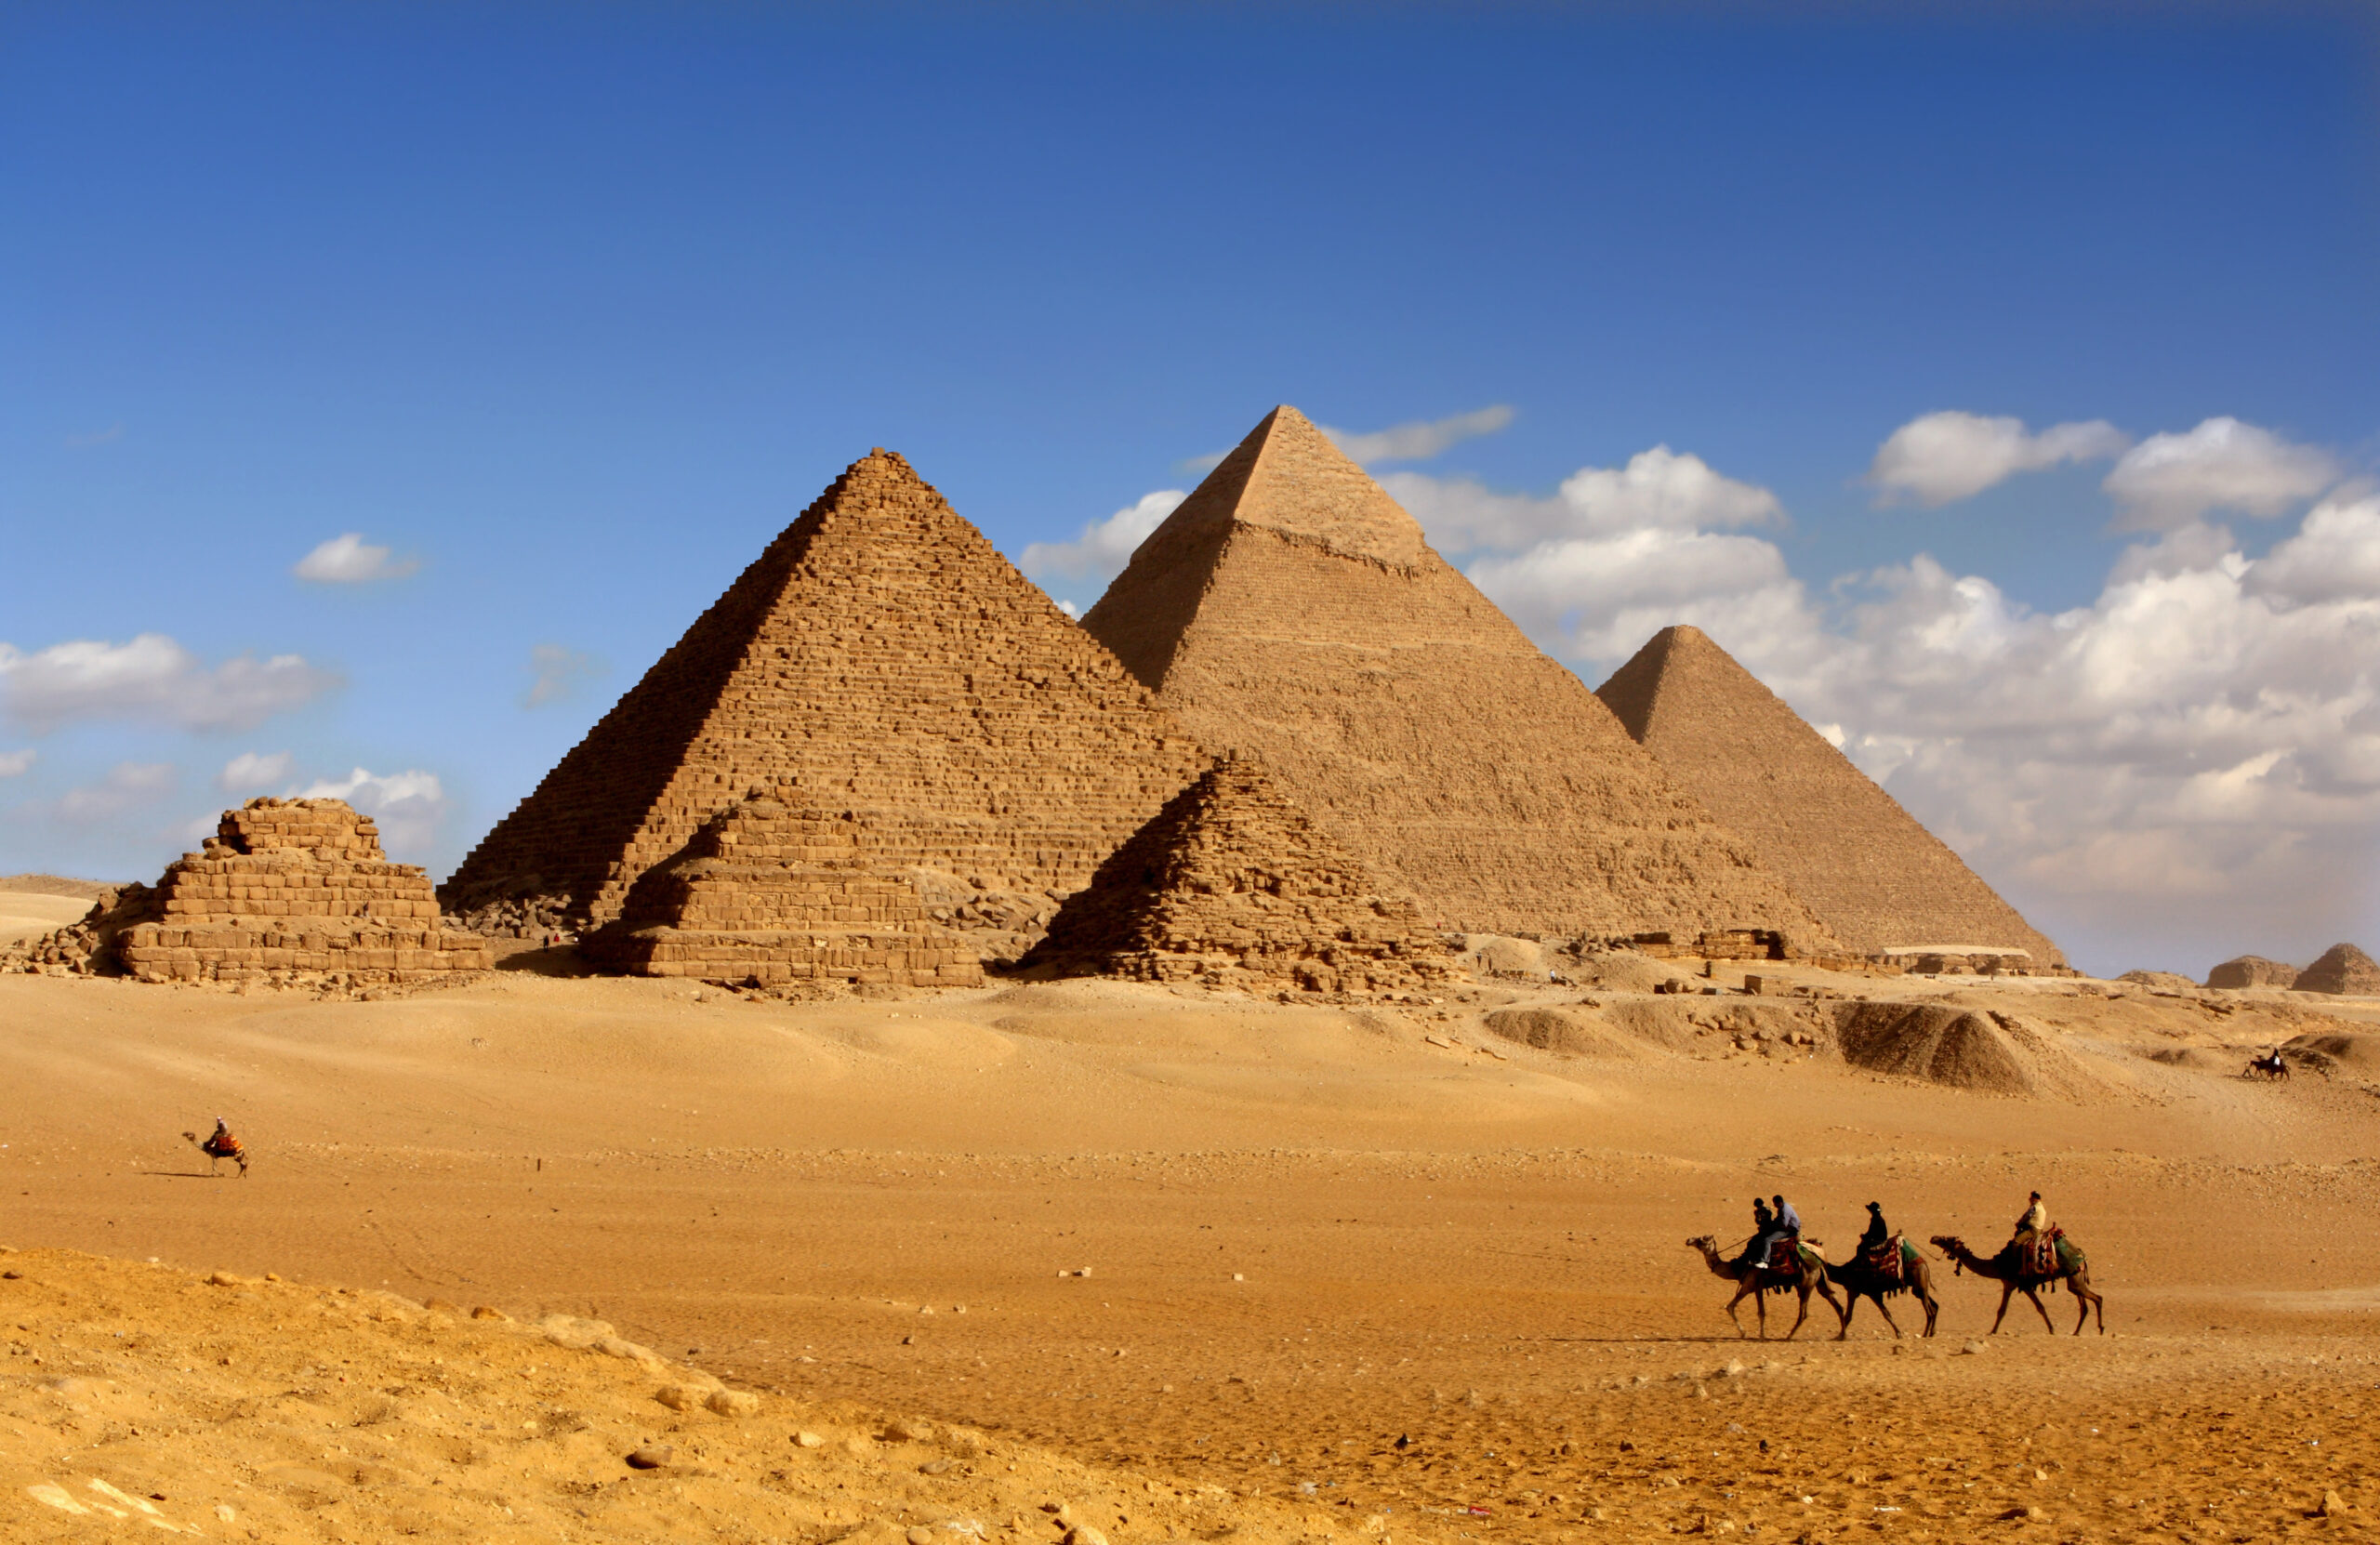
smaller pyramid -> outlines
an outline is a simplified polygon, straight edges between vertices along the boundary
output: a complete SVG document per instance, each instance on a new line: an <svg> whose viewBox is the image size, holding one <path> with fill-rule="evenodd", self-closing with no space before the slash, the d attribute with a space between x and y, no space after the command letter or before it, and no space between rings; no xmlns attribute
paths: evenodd
<svg viewBox="0 0 2380 1545"><path fill-rule="evenodd" d="M479 936L445 930L425 869L386 861L375 824L341 800L258 799L221 816L217 836L167 867L158 885L136 900L145 919L118 927L112 948L123 971L143 981L270 981L283 976L336 973L359 983L393 983L493 966L489 945Z"/></svg>
<svg viewBox="0 0 2380 1545"><path fill-rule="evenodd" d="M628 893L621 917L585 940L581 952L600 966L625 973L763 985L892 984L909 986L976 986L984 980L978 953L959 936L932 923L916 887L871 850L872 822L857 812L820 809L797 783L766 786L713 817L677 855L643 873Z"/></svg>
<svg viewBox="0 0 2380 1545"><path fill-rule="evenodd" d="M2358 946L2348 943L2336 944L2296 976L2292 984L2294 990L2341 995L2364 996L2380 995L2380 965Z"/></svg>
<svg viewBox="0 0 2380 1545"><path fill-rule="evenodd" d="M1280 792L1254 755L1224 758L1166 805L1097 869L1089 886L1062 905L1046 937L1023 964L1050 963L1071 974L1104 974L1158 981L1261 982L1329 992L1407 991L1448 980L1454 971L1448 950L1410 897L1384 892L1377 880Z"/></svg>
<svg viewBox="0 0 2380 1545"><path fill-rule="evenodd" d="M2065 964L2062 953L1871 779L1698 627L1676 626L1661 630L1596 691L1629 733L1799 895L1837 937L1862 953L1910 952L1918 945L1943 955L2023 955L2035 971Z"/></svg>
<svg viewBox="0 0 2380 1545"><path fill-rule="evenodd" d="M2217 965L2210 971L2205 984L2208 988L2244 988L2263 986L2291 987L2301 974L2300 969L2283 962L2254 955L2243 955Z"/></svg>

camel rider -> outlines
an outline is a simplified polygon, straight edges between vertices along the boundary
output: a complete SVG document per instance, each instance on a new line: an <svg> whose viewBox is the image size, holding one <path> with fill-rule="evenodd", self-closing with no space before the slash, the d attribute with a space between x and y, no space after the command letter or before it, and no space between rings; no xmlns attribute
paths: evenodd
<svg viewBox="0 0 2380 1545"><path fill-rule="evenodd" d="M227 1156L240 1152L241 1145L230 1129L226 1119L218 1116L214 1130L204 1146L207 1152Z"/></svg>
<svg viewBox="0 0 2380 1545"><path fill-rule="evenodd" d="M2030 1193L2029 1208L2020 1216L2016 1224L2015 1243L2029 1247L2048 1229L2049 1224L2042 1194L2036 1191Z"/></svg>
<svg viewBox="0 0 2380 1545"><path fill-rule="evenodd" d="M1868 1221L1858 1243L1858 1249L1863 1255L1881 1250L1889 1240L1890 1234L1879 1203L1872 1201L1867 1204Z"/></svg>
<svg viewBox="0 0 2380 1545"><path fill-rule="evenodd" d="M1776 1229L1780 1237L1792 1241L1797 1248L1803 1225L1797 1213L1780 1194L1772 1197Z"/></svg>
<svg viewBox="0 0 2380 1545"><path fill-rule="evenodd" d="M1756 1196L1752 1204L1753 1226L1752 1233L1736 1264L1741 1266L1765 1265L1765 1253L1771 1241L1776 1237L1774 1217L1765 1202Z"/></svg>

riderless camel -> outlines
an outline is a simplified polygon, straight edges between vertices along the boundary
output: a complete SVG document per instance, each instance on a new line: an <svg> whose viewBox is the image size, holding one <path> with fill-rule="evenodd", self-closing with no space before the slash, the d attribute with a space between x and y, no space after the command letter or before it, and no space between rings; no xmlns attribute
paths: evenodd
<svg viewBox="0 0 2380 1545"><path fill-rule="evenodd" d="M1792 1290L1797 1292L1799 1314L1786 1339L1792 1340L1807 1318L1810 1294L1815 1288L1841 1317L1846 1313L1828 1284L1826 1264L1807 1244L1796 1245L1793 1269L1780 1271L1763 1265L1743 1264L1720 1255L1713 1237L1705 1235L1686 1240L1687 1247L1700 1250L1712 1274L1739 1284L1736 1295L1726 1307L1740 1336L1745 1334L1735 1306L1747 1295L1754 1298L1762 1340L1767 1340L1765 1298L1769 1290Z"/></svg>
<svg viewBox="0 0 2380 1545"><path fill-rule="evenodd" d="M1999 1331L2013 1294L2021 1291L2041 1314L2053 1335L2056 1328L2037 1291L2063 1281L2078 1301L2080 1311L2074 1333L2078 1337L2096 1313L2099 1333L2105 1335L2103 1297L2090 1287L2087 1259L2082 1250L2060 1238L2055 1250L2056 1269L2044 1274L2028 1269L2019 1248L2013 1241L1992 1258L1978 1257L1956 1236L1935 1236L1932 1242L1953 1260L1957 1267L2000 1282L2003 1291L1990 1333Z"/></svg>

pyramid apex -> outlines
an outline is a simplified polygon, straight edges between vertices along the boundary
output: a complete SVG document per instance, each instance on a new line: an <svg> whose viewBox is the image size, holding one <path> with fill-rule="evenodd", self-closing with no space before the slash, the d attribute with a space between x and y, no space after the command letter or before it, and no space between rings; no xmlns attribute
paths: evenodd
<svg viewBox="0 0 2380 1545"><path fill-rule="evenodd" d="M1419 522L1295 406L1282 403L1269 412L1184 502L1169 522L1185 531L1205 526L1240 525L1268 530L1296 541L1315 544L1343 556L1404 568L1419 567L1433 560Z"/></svg>

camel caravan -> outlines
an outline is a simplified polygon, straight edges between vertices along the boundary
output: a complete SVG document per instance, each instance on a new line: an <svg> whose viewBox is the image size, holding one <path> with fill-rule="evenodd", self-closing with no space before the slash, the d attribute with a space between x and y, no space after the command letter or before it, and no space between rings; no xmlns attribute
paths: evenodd
<svg viewBox="0 0 2380 1545"><path fill-rule="evenodd" d="M1736 1257L1722 1255L1713 1235L1699 1235L1686 1242L1701 1254L1711 1273L1738 1286L1726 1308L1739 1335L1748 1335L1736 1308L1748 1296L1754 1301L1760 1339L1767 1339L1765 1298L1769 1292L1792 1292L1799 1311L1786 1339L1791 1340L1807 1320L1812 1292L1819 1294L1839 1316L1838 1340L1844 1340L1859 1301L1871 1299L1897 1340L1903 1334L1886 1301L1899 1293L1910 1292L1924 1309L1924 1337L1935 1335L1939 1308L1928 1259L1915 1243L1887 1226L1879 1203L1868 1203L1868 1224L1850 1259L1839 1264L1824 1261L1816 1240L1804 1240L1799 1216L1781 1195L1753 1201L1754 1233ZM1999 1333L2014 1294L2024 1293L2054 1335L2055 1326L2038 1294L2064 1284L2078 1301L2077 1336L2096 1314L2100 1333L2105 1334L2103 1297L2091 1287L2087 1258L2047 1216L2043 1197L2035 1191L2009 1242L1991 1257L1978 1256L1955 1235L1936 1235L1931 1242L1954 1263L1954 1274L1964 1271L2001 1283L2003 1295L1990 1333Z"/></svg>

